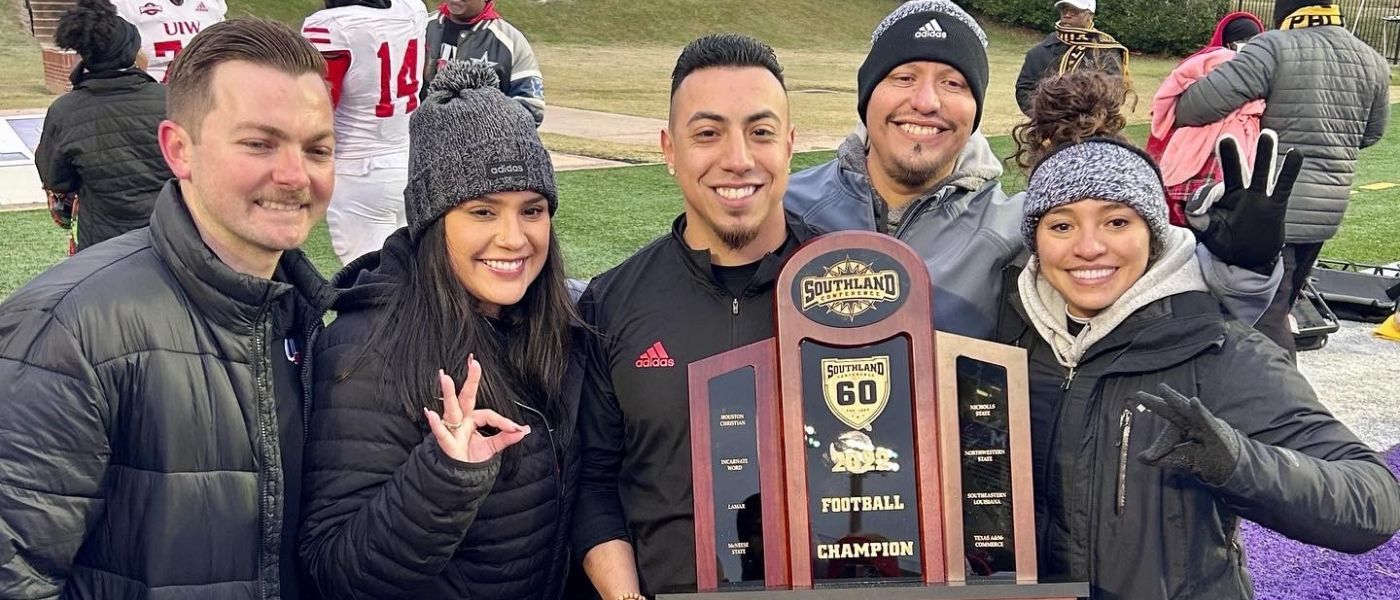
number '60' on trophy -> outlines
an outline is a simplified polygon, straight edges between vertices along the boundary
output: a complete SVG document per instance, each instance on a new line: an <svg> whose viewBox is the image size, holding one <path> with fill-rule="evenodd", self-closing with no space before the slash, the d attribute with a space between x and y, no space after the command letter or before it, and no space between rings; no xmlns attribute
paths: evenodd
<svg viewBox="0 0 1400 600"><path fill-rule="evenodd" d="M776 337L696 362L689 365L698 587L703 592L722 590L771 590L904 584L886 589L891 598L1073 598L1088 593L1085 584L1037 584L1025 353L1021 349L948 334L933 334L931 286L923 263L908 246L889 236L867 232L840 232L815 239L796 252L780 274L776 291ZM978 593L943 596L932 591L982 582L1005 582L1007 586L977 586Z"/></svg>

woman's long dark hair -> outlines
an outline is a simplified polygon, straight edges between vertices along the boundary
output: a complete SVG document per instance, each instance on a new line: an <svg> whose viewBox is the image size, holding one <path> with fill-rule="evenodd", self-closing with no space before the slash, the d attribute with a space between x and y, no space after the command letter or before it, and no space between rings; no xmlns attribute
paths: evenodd
<svg viewBox="0 0 1400 600"><path fill-rule="evenodd" d="M516 422L523 422L517 401L542 412L551 424L558 423L564 412L561 395L562 381L568 360L572 325L576 323L576 312L567 287L561 251L552 227L547 255L542 270L516 305L501 308L498 322L506 331L503 347L492 323L478 310L478 301L462 284L453 270L446 243L445 220L440 218L425 229L414 244L405 279L399 282L389 306L380 316L358 366L369 360L385 361L380 393L399 398L409 417L420 423L424 406L441 414L443 403L436 373L439 368L450 374L459 389L467 377L466 358L471 352L480 363L483 371L475 407L491 409ZM504 450L501 476L512 477L518 464L521 444Z"/></svg>

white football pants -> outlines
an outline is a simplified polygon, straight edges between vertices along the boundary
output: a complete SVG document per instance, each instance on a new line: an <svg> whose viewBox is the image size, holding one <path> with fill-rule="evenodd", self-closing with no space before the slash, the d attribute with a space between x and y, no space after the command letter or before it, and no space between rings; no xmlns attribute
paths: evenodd
<svg viewBox="0 0 1400 600"><path fill-rule="evenodd" d="M332 247L342 264L347 264L364 254L380 249L385 241L393 232L407 225L403 195L407 180L407 150L400 154L357 159L336 159L335 189L326 216Z"/></svg>

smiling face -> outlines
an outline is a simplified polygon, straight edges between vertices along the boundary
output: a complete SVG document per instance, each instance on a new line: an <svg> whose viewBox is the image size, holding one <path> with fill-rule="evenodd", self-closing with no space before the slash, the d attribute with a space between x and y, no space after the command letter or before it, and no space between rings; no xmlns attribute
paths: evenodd
<svg viewBox="0 0 1400 600"><path fill-rule="evenodd" d="M1150 233L1146 221L1133 209L1121 203L1087 199L1058 207L1046 213L1037 224L1035 242L1042 275L1066 300L1071 314L1083 318L1091 317L1116 302L1146 271L1150 253Z"/></svg>
<svg viewBox="0 0 1400 600"><path fill-rule="evenodd" d="M906 188L898 193L921 192L951 174L957 157L964 147L972 132L977 109L975 98L966 80L959 71L943 63L918 61L903 64L891 71L873 90L867 109L866 121L869 135L868 167L878 184L880 179L877 169L894 184ZM899 194L878 190L887 198Z"/></svg>
<svg viewBox="0 0 1400 600"><path fill-rule="evenodd" d="M313 225L324 216L334 185L332 106L323 78L315 74L290 75L277 69L242 61L221 62L210 77L211 107L198 126L197 136L169 119L160 125L160 144L173 173L179 179L184 200L206 244L229 266L248 275L270 276L281 253L301 246Z"/></svg>
<svg viewBox="0 0 1400 600"><path fill-rule="evenodd" d="M785 236L782 201L786 188L795 132L789 122L787 96L780 82L764 67L710 67L694 71L683 79L672 98L668 128L662 131L661 142L665 159L673 168L684 198L687 220L686 240L695 248L709 248L713 252L742 251L755 242L763 244L762 253L775 249Z"/></svg>
<svg viewBox="0 0 1400 600"><path fill-rule="evenodd" d="M444 227L447 249L454 272L463 286L479 301L478 308L488 316L498 316L500 308L517 304L539 275L548 256L549 241L552 222L546 198L534 191L510 191L493 193L462 202L444 215Z"/></svg>

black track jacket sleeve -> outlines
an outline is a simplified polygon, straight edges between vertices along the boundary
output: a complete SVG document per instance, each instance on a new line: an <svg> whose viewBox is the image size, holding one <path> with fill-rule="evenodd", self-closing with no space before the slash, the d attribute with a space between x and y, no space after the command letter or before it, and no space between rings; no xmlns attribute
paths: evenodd
<svg viewBox="0 0 1400 600"><path fill-rule="evenodd" d="M380 388L382 360L357 361L364 340L346 339L345 330L362 324L368 330L365 317L342 315L321 338L314 356L314 391L305 467L305 519L299 541L302 561L323 595L334 598L417 598L428 583L437 578L451 559L493 485L499 468L499 457L477 465L452 460L440 450L435 439L409 418L398 397L386 397Z"/></svg>
<svg viewBox="0 0 1400 600"><path fill-rule="evenodd" d="M1307 381L1278 349L1256 334L1233 343L1234 359L1217 364L1222 368L1211 374L1211 398L1201 398L1208 408L1241 433L1241 457L1232 478L1214 490L1234 513L1302 542L1353 553L1365 552L1386 542L1400 527L1400 485L1373 450L1366 446L1319 402ZM1258 377L1240 377L1241 373L1256 373Z"/></svg>
<svg viewBox="0 0 1400 600"><path fill-rule="evenodd" d="M630 540L618 485L618 475L622 465L625 429L622 413L612 385L610 363L602 338L604 332L588 336L585 345L585 373L580 407L579 426L582 447L580 489L575 510L574 546L578 556L583 557L592 547L616 539ZM585 291L578 304L583 320L602 332L594 288Z"/></svg>

